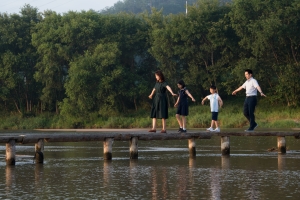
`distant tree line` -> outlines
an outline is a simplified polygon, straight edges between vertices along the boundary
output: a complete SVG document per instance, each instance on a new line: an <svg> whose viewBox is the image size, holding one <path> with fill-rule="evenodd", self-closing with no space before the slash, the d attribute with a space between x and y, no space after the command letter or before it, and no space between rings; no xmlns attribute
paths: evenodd
<svg viewBox="0 0 300 200"><path fill-rule="evenodd" d="M100 11L101 13L106 14L116 14L122 12L132 13L137 14L141 13L145 11L152 12L150 11L154 8L158 10L162 10L163 15L174 14L185 13L186 11L186 3L190 6L196 4L198 0L122 0L124 1L119 0L118 2L113 5L115 6L108 7ZM233 0L220 0L220 5L228 3L232 1Z"/></svg>
<svg viewBox="0 0 300 200"><path fill-rule="evenodd" d="M166 15L156 9L136 15L131 13L103 14L95 11L69 12L62 15L52 11L41 13L29 5L25 5L18 14L0 13L0 110L8 113L13 112L38 114L45 111L56 113L74 122L87 119L90 114L101 115L116 112L125 112L131 109L149 108L150 101L148 97L155 83L153 72L159 69L163 70L169 84L175 91L177 81L183 78L194 97L200 98L208 94L208 89L211 84L216 85L221 96L225 98L231 94L232 90L244 82L244 69L251 68L271 103L282 103L288 106L300 104L300 73L299 69L300 49L300 1L272 0L236 0L231 4L221 4L216 0L200 0L188 7L188 16L184 13ZM175 100L169 96L170 106Z"/></svg>

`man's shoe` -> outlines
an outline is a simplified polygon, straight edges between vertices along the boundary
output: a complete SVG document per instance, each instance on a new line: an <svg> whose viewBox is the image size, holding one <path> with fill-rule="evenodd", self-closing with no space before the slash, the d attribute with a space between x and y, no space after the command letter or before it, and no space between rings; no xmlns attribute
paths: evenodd
<svg viewBox="0 0 300 200"><path fill-rule="evenodd" d="M209 128L205 129L208 131L213 131L213 128L211 127Z"/></svg>
<svg viewBox="0 0 300 200"><path fill-rule="evenodd" d="M161 133L166 133L166 130L161 130Z"/></svg>
<svg viewBox="0 0 300 200"><path fill-rule="evenodd" d="M184 130L181 128L179 128L178 131L180 133Z"/></svg>
<svg viewBox="0 0 300 200"><path fill-rule="evenodd" d="M257 122L255 126L254 126L253 130L258 127L258 126Z"/></svg>
<svg viewBox="0 0 300 200"><path fill-rule="evenodd" d="M255 129L250 129L250 128L244 131L247 132L253 132L254 130Z"/></svg>
<svg viewBox="0 0 300 200"><path fill-rule="evenodd" d="M183 130L180 132L185 133L188 131L183 129L181 129Z"/></svg>
<svg viewBox="0 0 300 200"><path fill-rule="evenodd" d="M156 129L151 129L147 132L156 132Z"/></svg>

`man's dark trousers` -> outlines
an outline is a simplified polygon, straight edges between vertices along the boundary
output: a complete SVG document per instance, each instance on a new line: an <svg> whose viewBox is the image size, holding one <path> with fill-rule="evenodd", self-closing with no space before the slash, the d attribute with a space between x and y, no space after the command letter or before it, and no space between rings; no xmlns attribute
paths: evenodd
<svg viewBox="0 0 300 200"><path fill-rule="evenodd" d="M257 104L257 97L255 96L247 96L244 103L244 108L243 112L245 117L247 118L250 123L250 125L249 130L253 130L256 126L257 125L255 121L255 117L254 114L255 108Z"/></svg>

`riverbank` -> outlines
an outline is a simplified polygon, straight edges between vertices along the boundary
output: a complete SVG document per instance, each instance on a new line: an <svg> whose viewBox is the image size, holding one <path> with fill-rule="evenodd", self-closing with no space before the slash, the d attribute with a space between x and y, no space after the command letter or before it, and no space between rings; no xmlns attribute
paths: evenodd
<svg viewBox="0 0 300 200"><path fill-rule="evenodd" d="M50 113L45 113L34 116L29 116L25 117L18 114L8 114L2 113L0 119L0 129L15 130L21 130L26 129L30 130L37 129L94 129L113 128L117 129L122 128L150 128L152 121L149 116L150 108L148 110L130 111L109 116L100 116L96 113L91 113L90 118L85 121L76 124L64 119L58 115ZM272 105L261 99L255 112L257 122L260 128L300 128L300 107L289 107L282 105ZM240 128L247 127L248 123L242 112L243 105L243 101L237 101L233 102L224 100L224 107L219 110L219 122L221 128ZM210 126L211 116L209 105L208 102L204 105L197 105L191 103L189 116L187 118L187 128L206 128ZM169 118L167 121L167 128L178 128L178 124L175 118L176 108L169 108ZM158 127L161 127L161 120L158 120Z"/></svg>

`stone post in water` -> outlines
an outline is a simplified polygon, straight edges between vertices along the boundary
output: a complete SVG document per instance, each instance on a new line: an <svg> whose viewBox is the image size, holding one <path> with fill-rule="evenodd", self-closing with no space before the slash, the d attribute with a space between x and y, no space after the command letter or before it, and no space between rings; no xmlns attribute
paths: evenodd
<svg viewBox="0 0 300 200"><path fill-rule="evenodd" d="M230 137L228 136L221 136L221 149L222 155L230 155Z"/></svg>
<svg viewBox="0 0 300 200"><path fill-rule="evenodd" d="M196 147L195 138L191 138L193 139L188 139L189 153L190 157L196 157Z"/></svg>
<svg viewBox="0 0 300 200"><path fill-rule="evenodd" d="M138 159L138 137L132 137L130 140L130 159Z"/></svg>
<svg viewBox="0 0 300 200"><path fill-rule="evenodd" d="M15 157L16 151L15 140L9 140L8 144L7 142L6 145L6 164L9 165L15 165Z"/></svg>
<svg viewBox="0 0 300 200"><path fill-rule="evenodd" d="M106 138L104 142L103 143L104 156L104 160L112 160L112 147L114 140L114 138Z"/></svg>
<svg viewBox="0 0 300 200"><path fill-rule="evenodd" d="M278 136L277 138L278 152L280 153L284 153L282 154L286 153L286 143L285 136Z"/></svg>
<svg viewBox="0 0 300 200"><path fill-rule="evenodd" d="M43 164L44 156L43 152L44 150L44 141L43 139L39 139L37 143L35 145L35 154L34 159L35 157L35 163L39 164L37 163L39 163Z"/></svg>

